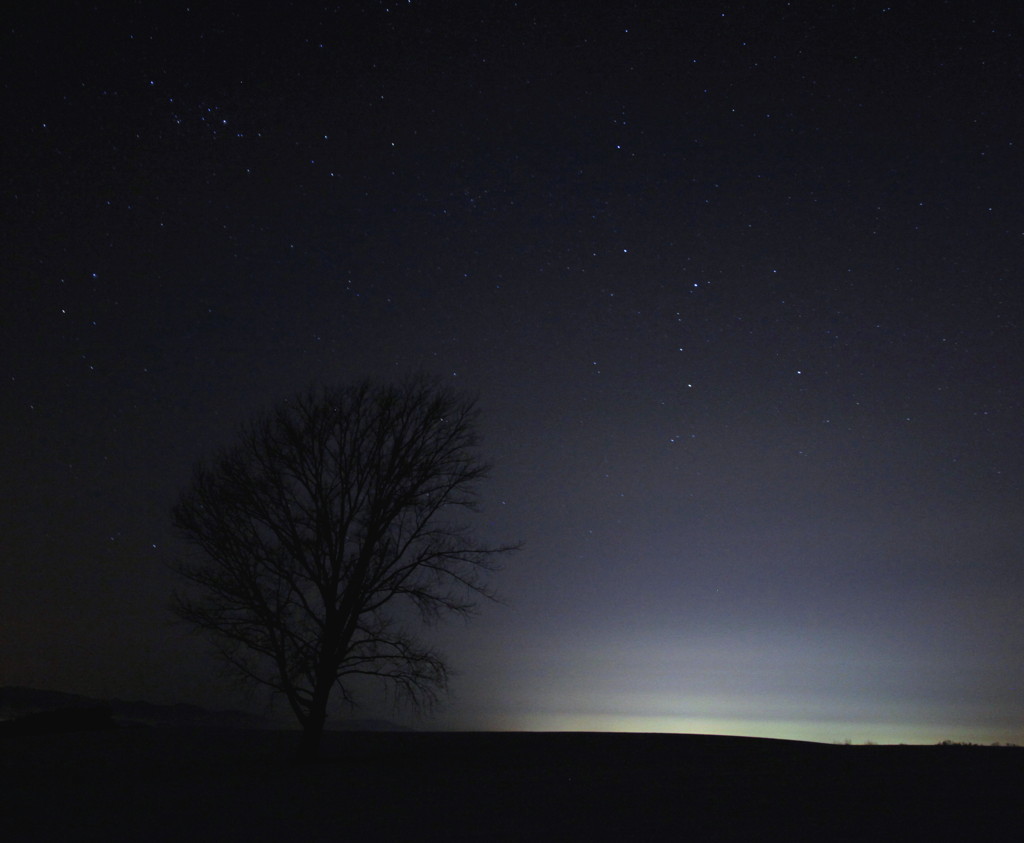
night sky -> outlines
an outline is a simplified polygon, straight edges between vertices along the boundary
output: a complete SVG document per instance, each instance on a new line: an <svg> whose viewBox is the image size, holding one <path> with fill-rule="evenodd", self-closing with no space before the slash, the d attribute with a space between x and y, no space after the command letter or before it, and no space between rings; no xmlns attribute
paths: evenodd
<svg viewBox="0 0 1024 843"><path fill-rule="evenodd" d="M1024 488L1022 484L1024 189L1024 12L1011 3L748 3L394 2L307 4L122 4L28 4L3 21L2 244L0 682L110 697L260 708L231 689L203 638L172 622L170 562L181 548L169 511L197 460L231 441L239 423L308 385L429 373L480 396L485 456L495 464L476 529L484 540L525 542L493 582L506 602L432 632L458 671L451 700L429 720L370 706L359 711L433 728L691 731L855 741L1024 741Z"/></svg>

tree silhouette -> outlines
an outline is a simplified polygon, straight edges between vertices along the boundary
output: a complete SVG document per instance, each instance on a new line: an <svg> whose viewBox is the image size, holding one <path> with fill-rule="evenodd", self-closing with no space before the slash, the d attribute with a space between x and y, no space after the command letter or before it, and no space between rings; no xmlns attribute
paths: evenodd
<svg viewBox="0 0 1024 843"><path fill-rule="evenodd" d="M493 597L485 581L499 554L514 546L484 546L473 539L458 513L476 509L477 485L489 468L476 457L478 412L474 400L418 377L395 387L363 383L334 390L312 390L299 395L243 429L238 443L198 469L173 511L176 526L200 553L173 566L193 587L175 597L175 613L213 635L222 656L245 677L284 695L303 729L298 756L310 760L318 751L332 689L351 701L358 676L377 677L417 704L431 704L447 686L448 672L443 656L418 642L409 624L417 616L429 623L448 613L469 614L478 596Z"/></svg>

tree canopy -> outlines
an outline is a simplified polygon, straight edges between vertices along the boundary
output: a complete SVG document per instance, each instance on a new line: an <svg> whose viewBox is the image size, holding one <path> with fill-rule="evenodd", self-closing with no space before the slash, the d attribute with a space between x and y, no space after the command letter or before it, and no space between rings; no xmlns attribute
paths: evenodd
<svg viewBox="0 0 1024 843"><path fill-rule="evenodd" d="M469 614L480 597L493 597L486 580L499 554L514 547L485 545L475 540L464 516L477 508L478 486L490 467L478 458L478 412L475 400L419 377L399 385L356 384L335 389L316 389L297 395L243 428L236 443L200 466L173 510L175 525L199 552L174 566L190 587L175 599L176 614L211 634L221 655L243 676L284 695L304 731L301 755L315 756L333 688L350 700L357 677L375 676L418 704L431 704L447 686L448 668L443 656L420 641L413 618L431 622L448 613Z"/></svg>

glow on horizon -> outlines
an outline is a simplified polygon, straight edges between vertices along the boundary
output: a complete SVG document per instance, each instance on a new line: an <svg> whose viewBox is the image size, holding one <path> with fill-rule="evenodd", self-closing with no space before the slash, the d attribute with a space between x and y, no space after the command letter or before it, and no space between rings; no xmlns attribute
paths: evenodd
<svg viewBox="0 0 1024 843"><path fill-rule="evenodd" d="M730 735L831 743L932 744L944 741L1024 745L1024 726L1015 713L1016 690L1006 679L1002 662L978 663L953 649L943 664L919 651L914 640L893 642L882 632L822 632L809 639L803 630L755 628L683 635L672 629L640 628L611 635L578 636L554 649L543 642L519 647L524 660L513 666L480 658L467 675L488 677L452 726L507 731L573 731Z"/></svg>

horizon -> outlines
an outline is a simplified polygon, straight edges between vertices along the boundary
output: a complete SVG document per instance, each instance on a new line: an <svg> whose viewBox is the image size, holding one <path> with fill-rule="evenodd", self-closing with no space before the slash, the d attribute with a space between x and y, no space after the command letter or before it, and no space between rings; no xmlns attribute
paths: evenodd
<svg viewBox="0 0 1024 843"><path fill-rule="evenodd" d="M404 731L430 733L631 734L727 737L804 742L835 745L926 746L945 744L955 745L1020 747L1021 743L1007 738L1005 733L921 724L863 723L853 724L840 720L817 723L765 721L719 720L712 718L635 717L607 715L585 716L566 714L532 715L528 717L498 718L492 723L468 723L439 725L426 721L410 721L384 716L362 717L355 713L329 718L324 731L349 731L352 724L374 724L368 731ZM293 719L280 713L275 717L251 708L210 709L190 702L157 703L144 699L99 698L52 689L3 686L0 691L13 690L72 696L98 703L144 704L162 708L193 707L207 713L252 716L265 720L269 729L299 733L302 729ZM19 719L24 714L16 712L7 716L0 710L0 722Z"/></svg>

